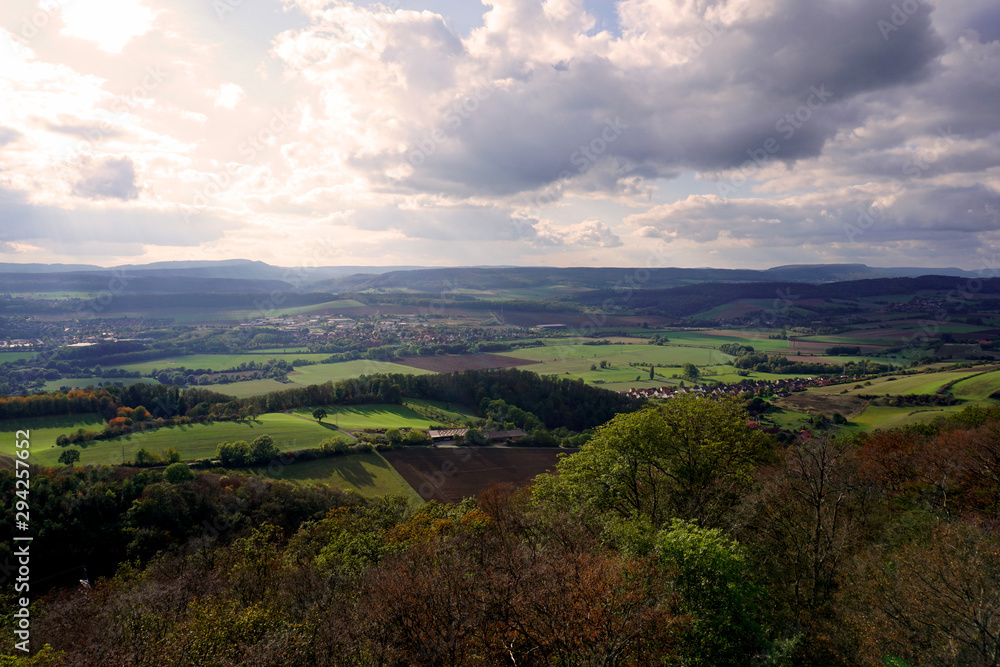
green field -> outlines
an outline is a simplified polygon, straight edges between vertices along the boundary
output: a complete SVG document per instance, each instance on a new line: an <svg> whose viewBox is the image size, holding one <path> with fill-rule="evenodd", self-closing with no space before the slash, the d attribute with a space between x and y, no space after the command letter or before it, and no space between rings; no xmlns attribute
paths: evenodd
<svg viewBox="0 0 1000 667"><path fill-rule="evenodd" d="M965 406L960 405L941 407L901 408L878 406L870 406L850 422L859 426L861 430L888 429L932 421L938 417L961 412Z"/></svg>
<svg viewBox="0 0 1000 667"><path fill-rule="evenodd" d="M323 422L333 424L342 429L353 430L368 428L418 428L425 429L439 422L427 419L408 407L402 405L388 404L367 404L352 406L321 406L328 412L328 417ZM315 408L304 408L293 411L293 414L312 420L312 413Z"/></svg>
<svg viewBox="0 0 1000 667"><path fill-rule="evenodd" d="M253 354L200 354L169 357L145 362L121 365L116 367L131 371L138 371L144 375L148 375L153 370L170 370L176 367L184 367L188 369L211 369L217 372L235 367L244 362L248 363L252 361L259 364L270 359L286 360L290 363L297 359L302 359L310 361L320 361L331 356L324 353L312 354L286 353L269 355Z"/></svg>
<svg viewBox="0 0 1000 667"><path fill-rule="evenodd" d="M74 432L81 428L90 431L102 431L106 423L98 413L82 414L0 420L0 454L10 454L15 450L14 443L15 432L19 430L30 430L30 449L33 455L55 446L56 439L59 435Z"/></svg>
<svg viewBox="0 0 1000 667"><path fill-rule="evenodd" d="M707 365L723 363L733 358L713 348L687 347L668 345L663 346L643 344L577 345L572 344L520 349L499 354L507 356L541 362L545 364L557 364L578 361L586 361L585 368L589 369L590 364L604 360L615 366L627 366L631 362L654 363L658 365L679 365L685 362L689 362L699 365ZM555 368L543 370L540 366L531 366L532 371L545 374L559 371Z"/></svg>
<svg viewBox="0 0 1000 667"><path fill-rule="evenodd" d="M963 370L961 371L947 371L927 373L921 373L913 375L893 375L872 380L870 385L862 384L861 388L855 388L855 383L830 386L810 389L809 391L820 394L839 394L843 392L848 395L870 394L879 395L889 394L893 395L932 394L947 383L982 372L974 370Z"/></svg>
<svg viewBox="0 0 1000 667"><path fill-rule="evenodd" d="M332 429L309 420L279 413L269 413L259 416L256 421L240 422L225 421L208 424L192 424L166 427L141 433L136 433L105 441L94 441L81 450L81 464L121 464L123 457L127 461L132 460L139 449L144 448L152 452L160 452L172 446L180 451L185 460L214 457L217 445L223 441L252 440L262 434L270 435L282 451L292 451L316 446L322 440L337 433ZM62 448L55 447L42 451L36 451L35 461L44 465L55 465Z"/></svg>
<svg viewBox="0 0 1000 667"><path fill-rule="evenodd" d="M672 344L687 345L702 345L716 347L728 343L736 343L753 347L757 351L769 351L788 350L788 341L783 339L774 339L735 335L714 335L699 331L666 331L664 333ZM777 331L761 330L760 334L777 333ZM734 329L733 334L740 333Z"/></svg>
<svg viewBox="0 0 1000 667"><path fill-rule="evenodd" d="M1000 370L996 370L963 380L957 383L951 388L950 393L957 398L968 400L981 401L989 400L990 395L1000 390Z"/></svg>
<svg viewBox="0 0 1000 667"><path fill-rule="evenodd" d="M319 364L301 367L287 377L293 382L283 387L287 388L297 385L304 386L368 375L379 373L395 373L416 375L432 373L429 371L395 363L367 360L354 360L330 364Z"/></svg>
<svg viewBox="0 0 1000 667"><path fill-rule="evenodd" d="M418 495L379 453L371 453L332 457L301 462L295 462L285 465L279 463L269 466L249 469L249 473L266 478L310 485L325 485L340 489L354 491L365 497L375 497L391 494L402 494L410 497L412 505L418 505L423 502Z"/></svg>
<svg viewBox="0 0 1000 667"><path fill-rule="evenodd" d="M64 387L72 389L79 389L102 384L106 385L120 383L125 386L129 386L137 383L158 384L157 380L150 378L95 378L65 378L58 380L50 380L45 382L44 387L44 391L57 391Z"/></svg>
<svg viewBox="0 0 1000 667"><path fill-rule="evenodd" d="M4 363L17 360L34 358L38 353L27 351L6 351L4 352L0 352L0 363Z"/></svg>

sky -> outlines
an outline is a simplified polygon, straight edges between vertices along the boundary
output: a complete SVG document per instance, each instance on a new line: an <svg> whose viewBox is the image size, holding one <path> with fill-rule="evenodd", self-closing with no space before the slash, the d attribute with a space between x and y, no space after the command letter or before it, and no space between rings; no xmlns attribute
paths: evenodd
<svg viewBox="0 0 1000 667"><path fill-rule="evenodd" d="M578 0L389 0L385 3L290 0L4 0L0 9L0 262L90 263L105 266L172 260L254 259L282 266L386 265L510 265L762 268L790 264L859 262L877 266L997 268L1000 239L1000 7L995 0L624 0L613 2Z"/></svg>

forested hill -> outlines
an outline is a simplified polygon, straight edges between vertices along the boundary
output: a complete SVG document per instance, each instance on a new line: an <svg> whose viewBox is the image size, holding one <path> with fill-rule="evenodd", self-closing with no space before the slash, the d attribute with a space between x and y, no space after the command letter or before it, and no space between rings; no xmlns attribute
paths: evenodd
<svg viewBox="0 0 1000 667"><path fill-rule="evenodd" d="M879 268L858 264L802 265L774 267L766 270L701 268L592 267L462 267L440 268L388 267L323 267L287 268L243 260L228 260L220 262L172 262L104 268L81 265L0 264L0 292L13 293L76 291L91 292L109 289L114 293L249 292L308 292L411 291L438 294L468 290L559 289L565 291L609 290L625 286L647 290L672 288L701 283L744 283L765 282L819 283L891 277L910 277L933 274L966 277L974 275L960 269Z"/></svg>
<svg viewBox="0 0 1000 667"><path fill-rule="evenodd" d="M706 283L667 289L649 289L625 291L612 289L587 292L575 296L576 301L584 305L595 306L619 304L629 309L669 317L683 317L742 299L769 300L784 308L794 306L796 301L837 299L850 301L863 298L902 294L917 294L923 291L932 291L946 294L951 293L955 300L974 291L979 294L1000 294L1000 278L976 279L974 285L967 279L951 276L929 275L915 278L884 278L817 284L778 282L731 284Z"/></svg>

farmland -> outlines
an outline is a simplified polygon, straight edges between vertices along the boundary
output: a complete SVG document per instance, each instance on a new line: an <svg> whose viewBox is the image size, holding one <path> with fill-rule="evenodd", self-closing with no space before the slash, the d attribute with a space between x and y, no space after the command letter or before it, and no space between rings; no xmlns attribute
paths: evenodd
<svg viewBox="0 0 1000 667"><path fill-rule="evenodd" d="M98 413L90 414L64 415L55 416L0 420L0 454L11 454L14 450L14 433L19 430L28 430L30 434L31 451L33 458L42 451L55 446L56 438L60 435L74 432L81 428L88 430L99 431L104 428L105 422Z"/></svg>
<svg viewBox="0 0 1000 667"><path fill-rule="evenodd" d="M377 497L390 494L401 494L410 497L413 505L420 504L422 500L393 467L377 452L317 459L310 461L296 461L252 468L244 471L259 477L308 485L325 485L335 488L356 492L365 497Z"/></svg>
<svg viewBox="0 0 1000 667"><path fill-rule="evenodd" d="M494 484L512 483L520 486L528 483L537 475L552 469L558 460L559 450L549 449L522 449L510 447L492 448L415 448L389 451L385 453L385 458L416 491L425 500L435 500L439 502L456 502L467 496L472 496Z"/></svg>
<svg viewBox="0 0 1000 667"><path fill-rule="evenodd" d="M427 428L433 423L409 408L401 405L383 404L372 404L356 406L325 406L328 416L324 421L346 430L356 430L368 428ZM292 413L311 420L314 407L295 411Z"/></svg>
<svg viewBox="0 0 1000 667"><path fill-rule="evenodd" d="M259 416L257 420L240 422L222 421L205 424L194 424L171 426L128 435L105 441L95 441L81 449L80 464L114 464L132 460L139 449L143 448L151 452L160 452L171 447L180 451L184 460L215 457L216 445L223 441L252 440L260 435L267 434L273 438L281 451L290 451L313 447L322 440L335 434L334 429L291 415L270 413ZM62 448L52 448L47 450L34 452L34 461L46 465L55 465Z"/></svg>
<svg viewBox="0 0 1000 667"><path fill-rule="evenodd" d="M468 370L477 370L497 368L505 368L529 365L537 362L530 360L497 354L481 354L448 355L421 357L401 357L397 363L435 373L448 372L460 372Z"/></svg>
<svg viewBox="0 0 1000 667"><path fill-rule="evenodd" d="M291 384L283 387L298 385L305 386L355 377L380 373L396 373L416 375L429 373L429 371L396 363L370 360L355 360L330 364L319 364L299 367L288 376Z"/></svg>
<svg viewBox="0 0 1000 667"><path fill-rule="evenodd" d="M154 370L170 370L175 367L183 367L190 370L197 369L211 369L216 372L236 367L241 363L261 363L271 359L284 360L290 363L297 359L303 359L309 361L320 361L328 357L328 354L307 354L295 353L273 354L262 354L244 353L242 354L200 354L170 357L138 363L120 365L118 367L128 371L137 371L144 375L148 375Z"/></svg>

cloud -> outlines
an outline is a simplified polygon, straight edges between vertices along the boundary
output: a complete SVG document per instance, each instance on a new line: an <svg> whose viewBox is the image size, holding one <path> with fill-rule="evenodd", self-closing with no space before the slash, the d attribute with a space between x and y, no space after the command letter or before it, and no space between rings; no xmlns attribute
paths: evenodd
<svg viewBox="0 0 1000 667"><path fill-rule="evenodd" d="M392 257L412 263L407 249L437 264L475 257L489 263L642 262L650 244L663 242L687 265L838 261L893 257L959 264L1000 244L995 211L1000 182L1000 32L994 1L911 2L895 19L897 0L844 0L810 4L794 0L621 0L591 12L578 0L495 0L482 6L482 24L459 33L451 20L419 4L285 0L233 6L222 16L198 0L80 0L49 12L50 23L22 35L22 20L38 8L28 0L12 0L0 7L0 97L14 101L0 109L3 187L20 194L18 219L92 218L107 208L147 225L182 207L194 214L186 240L173 245L164 235L144 244L124 228L116 252L140 251L147 258L238 253L295 259L292 240L332 232L355 263ZM69 248L65 223L42 225L54 235L30 240L38 248ZM859 236L844 233L869 208L880 214Z"/></svg>
<svg viewBox="0 0 1000 667"><path fill-rule="evenodd" d="M623 242L608 226L597 220L587 220L575 225L561 226L555 226L548 223L540 228L538 243L542 245L563 245L581 247L590 247L613 248L622 246Z"/></svg>
<svg viewBox="0 0 1000 667"><path fill-rule="evenodd" d="M133 161L127 157L116 159L109 159L95 164L88 161L81 166L82 178L74 185L73 194L77 196L92 199L106 199L110 198L124 200L138 199L139 193Z"/></svg>
<svg viewBox="0 0 1000 667"><path fill-rule="evenodd" d="M239 102L245 97L245 92L243 88L233 83L224 83L218 90L213 92L215 99L215 106L230 109L234 109Z"/></svg>
<svg viewBox="0 0 1000 667"><path fill-rule="evenodd" d="M143 35L152 28L157 14L137 0L90 0L86 2L82 1L59 3L65 25L60 34L94 42L100 49L109 53L120 53L133 38Z"/></svg>
<svg viewBox="0 0 1000 667"><path fill-rule="evenodd" d="M23 134L11 128L0 127L0 147L1 147L14 142L23 137Z"/></svg>

